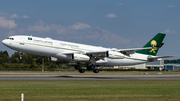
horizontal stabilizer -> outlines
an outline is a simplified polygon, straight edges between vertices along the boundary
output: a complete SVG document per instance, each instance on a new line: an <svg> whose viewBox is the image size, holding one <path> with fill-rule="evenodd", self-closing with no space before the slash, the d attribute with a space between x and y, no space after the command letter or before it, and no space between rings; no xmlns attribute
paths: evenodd
<svg viewBox="0 0 180 101"><path fill-rule="evenodd" d="M176 57L174 56L154 56L152 57L148 57L148 61L156 61L160 58L167 58Z"/></svg>
<svg viewBox="0 0 180 101"><path fill-rule="evenodd" d="M133 54L135 51L142 50L157 49L159 47L147 47L143 48L137 48L125 49L121 49L116 51L121 52L127 54Z"/></svg>

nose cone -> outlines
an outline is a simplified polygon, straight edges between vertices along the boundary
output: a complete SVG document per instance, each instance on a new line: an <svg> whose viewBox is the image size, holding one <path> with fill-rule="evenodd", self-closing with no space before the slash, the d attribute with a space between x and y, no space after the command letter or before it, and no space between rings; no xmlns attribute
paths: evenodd
<svg viewBox="0 0 180 101"><path fill-rule="evenodd" d="M2 43L5 45L7 45L7 40L5 39L1 41L3 42Z"/></svg>
<svg viewBox="0 0 180 101"><path fill-rule="evenodd" d="M5 40L2 40L3 45L5 42Z"/></svg>

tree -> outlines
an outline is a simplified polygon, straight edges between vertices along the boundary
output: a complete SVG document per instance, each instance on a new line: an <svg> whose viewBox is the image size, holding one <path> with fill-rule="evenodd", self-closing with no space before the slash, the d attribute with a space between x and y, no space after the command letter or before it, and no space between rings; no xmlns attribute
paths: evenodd
<svg viewBox="0 0 180 101"><path fill-rule="evenodd" d="M3 63L9 63L10 62L10 58L7 51L1 51L0 54L0 61L1 65Z"/></svg>
<svg viewBox="0 0 180 101"><path fill-rule="evenodd" d="M18 52L14 52L16 53L12 54L11 59L11 63L20 63L19 57L20 57L19 53Z"/></svg>

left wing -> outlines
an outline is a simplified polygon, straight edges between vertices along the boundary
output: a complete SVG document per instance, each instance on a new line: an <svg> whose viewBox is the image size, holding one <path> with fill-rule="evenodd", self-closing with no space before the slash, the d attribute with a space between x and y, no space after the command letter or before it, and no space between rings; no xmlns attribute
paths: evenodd
<svg viewBox="0 0 180 101"><path fill-rule="evenodd" d="M145 50L157 48L158 47L147 47L145 48L137 48L125 49L121 49L117 50L113 49L100 51L93 51L85 52L86 55L87 53L87 55L96 57L98 59L105 58L103 57L108 57L109 50L110 51L116 52L118 53L116 54L121 53L125 55L128 55L134 53L134 51L141 50Z"/></svg>
<svg viewBox="0 0 180 101"><path fill-rule="evenodd" d="M78 54L88 55L90 57L94 57L96 61L97 60L102 59L102 58L107 57L110 55L108 54L110 50L111 51L116 52L118 53L116 54L121 53L125 55L128 55L133 53L138 50L145 50L157 48L158 47L147 47L145 48L138 48L124 49L118 49L120 50L114 49L105 50L95 51L90 51L82 52L84 51L80 52L62 52L61 54L67 55Z"/></svg>

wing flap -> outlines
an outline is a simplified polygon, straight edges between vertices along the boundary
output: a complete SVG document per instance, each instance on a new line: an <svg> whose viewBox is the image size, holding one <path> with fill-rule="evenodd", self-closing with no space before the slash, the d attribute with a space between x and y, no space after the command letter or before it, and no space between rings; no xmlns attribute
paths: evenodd
<svg viewBox="0 0 180 101"><path fill-rule="evenodd" d="M102 59L102 58L106 57L106 55L107 51L103 50L104 51L93 51L85 52L86 55L87 53L87 55L95 57L96 60Z"/></svg>
<svg viewBox="0 0 180 101"><path fill-rule="evenodd" d="M108 51L88 51L90 52L85 52L85 54L103 54L107 52Z"/></svg>
<svg viewBox="0 0 180 101"><path fill-rule="evenodd" d="M61 52L61 54L62 54L70 56L73 54L81 54L86 55L91 57L91 56L95 57L96 61L97 60L104 58L106 55L107 51L89 51L85 52Z"/></svg>
<svg viewBox="0 0 180 101"><path fill-rule="evenodd" d="M76 53L78 54L79 53L83 54L82 53L84 52L61 52L61 54L70 55Z"/></svg>

